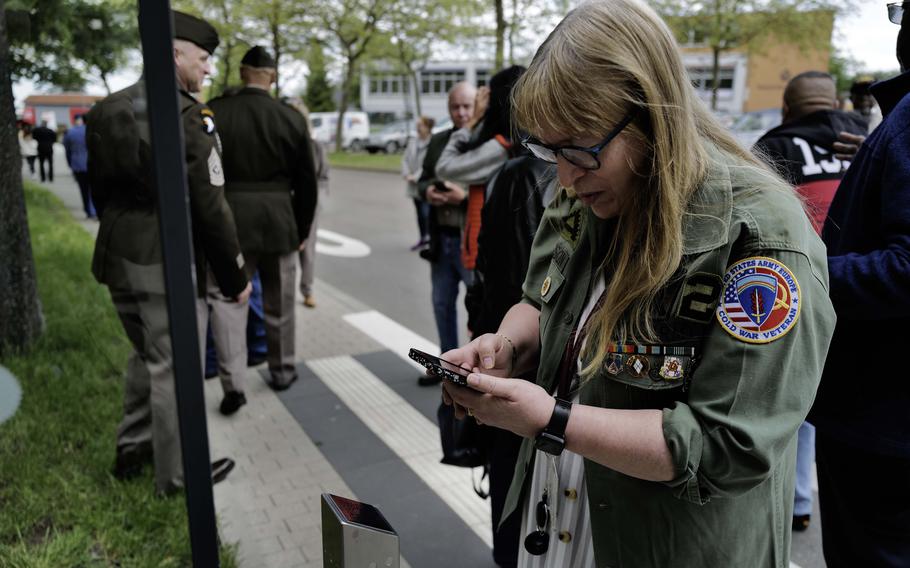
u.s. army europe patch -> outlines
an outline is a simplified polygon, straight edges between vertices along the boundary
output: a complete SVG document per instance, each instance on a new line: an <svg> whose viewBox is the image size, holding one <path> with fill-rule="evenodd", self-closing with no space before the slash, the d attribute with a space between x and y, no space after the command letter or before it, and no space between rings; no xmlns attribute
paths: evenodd
<svg viewBox="0 0 910 568"><path fill-rule="evenodd" d="M716 310L717 320L726 331L739 340L750 343L769 343L786 335L796 324L800 311L800 287L792 271L775 259L763 257L751 257L741 260L729 267L723 278L723 297Z"/></svg>

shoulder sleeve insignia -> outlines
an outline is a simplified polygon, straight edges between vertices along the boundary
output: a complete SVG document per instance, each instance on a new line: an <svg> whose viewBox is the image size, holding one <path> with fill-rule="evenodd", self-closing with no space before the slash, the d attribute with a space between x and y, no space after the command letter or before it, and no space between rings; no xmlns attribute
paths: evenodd
<svg viewBox="0 0 910 568"><path fill-rule="evenodd" d="M206 134L211 135L215 134L215 127L214 114L212 110L206 107L200 111L203 130Z"/></svg>
<svg viewBox="0 0 910 568"><path fill-rule="evenodd" d="M741 260L729 267L723 278L722 289L723 294L716 311L717 320L726 331L737 339L749 343L770 343L786 335L797 323L801 307L800 287L794 274L790 269L775 259L764 257L749 257Z"/></svg>
<svg viewBox="0 0 910 568"><path fill-rule="evenodd" d="M221 160L215 148L213 147L208 158L207 163L209 171L210 181L211 185L216 186L223 186L225 183L225 179Z"/></svg>

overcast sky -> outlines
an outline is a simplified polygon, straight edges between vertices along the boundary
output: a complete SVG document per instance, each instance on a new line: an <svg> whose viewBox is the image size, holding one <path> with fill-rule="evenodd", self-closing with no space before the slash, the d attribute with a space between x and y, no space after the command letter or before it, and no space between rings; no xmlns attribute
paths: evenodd
<svg viewBox="0 0 910 568"><path fill-rule="evenodd" d="M890 23L887 18L886 0L859 0L861 4L857 14L840 17L836 23L833 42L844 54L852 56L859 64L857 71L867 72L896 70L898 66L895 55L895 47L899 26ZM14 85L14 95L19 109L25 97L35 92L53 92L53 89L40 89L36 91L31 83L23 81ZM119 73L111 79L112 89L117 90L130 84L136 80L138 72L135 68L127 71ZM92 84L85 90L92 94L105 95L103 87L99 84ZM289 86L292 91L299 89L303 83L291 80ZM290 73L296 76L300 73Z"/></svg>

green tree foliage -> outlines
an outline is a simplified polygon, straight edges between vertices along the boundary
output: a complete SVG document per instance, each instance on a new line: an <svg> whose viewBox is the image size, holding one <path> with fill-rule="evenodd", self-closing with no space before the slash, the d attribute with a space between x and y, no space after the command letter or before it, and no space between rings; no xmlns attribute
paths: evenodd
<svg viewBox="0 0 910 568"><path fill-rule="evenodd" d="M343 144L343 135L344 115L351 101L352 89L359 77L359 67L371 44L381 33L378 25L386 16L394 1L390 0L342 0L338 2L316 2L310 8L306 18L315 29L322 30L328 35L324 39L336 47L343 62L341 89L341 99L338 106L339 118L336 130L336 151L340 151Z"/></svg>
<svg viewBox="0 0 910 568"><path fill-rule="evenodd" d="M830 47L831 37L831 27L823 22L833 20L834 16L847 12L856 6L856 0L654 0L651 4L661 13L681 43L692 43L704 45L711 50L713 58L712 83L712 108L716 109L720 67L719 63L721 54L729 51L742 49L751 52L760 52L768 41L773 40L790 42L806 49Z"/></svg>
<svg viewBox="0 0 910 568"><path fill-rule="evenodd" d="M100 76L104 82L108 75L124 64L128 50L138 47L138 36L133 5L125 0L114 0L107 2L96 2L89 0L12 0L5 5L9 20L10 64L12 80L29 79L44 84L52 84L65 89L79 89L83 87L89 74Z"/></svg>
<svg viewBox="0 0 910 568"><path fill-rule="evenodd" d="M335 111L335 106L332 88L328 80L325 56L322 45L314 40L310 44L307 54L307 60L309 71L306 89L303 98L305 103L311 112Z"/></svg>

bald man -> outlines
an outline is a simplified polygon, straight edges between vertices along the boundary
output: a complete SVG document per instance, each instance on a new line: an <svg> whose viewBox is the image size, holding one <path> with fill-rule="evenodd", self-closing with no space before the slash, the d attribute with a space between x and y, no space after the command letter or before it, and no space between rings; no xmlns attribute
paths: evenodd
<svg viewBox="0 0 910 568"><path fill-rule="evenodd" d="M785 88L782 111L783 124L767 133L754 145L757 153L778 169L797 189L805 198L816 230L820 231L840 180L850 163L834 156L834 144L840 131L862 135L866 128L865 122L859 115L838 110L835 81L829 74L818 71L808 71L793 78ZM792 527L796 532L808 529L813 508L813 492L811 482L811 471L815 453L815 431L811 424L804 422L799 429L794 508Z"/></svg>
<svg viewBox="0 0 910 568"><path fill-rule="evenodd" d="M866 124L858 115L839 110L835 82L831 75L820 71L808 71L795 76L785 87L782 107L783 123L765 134L755 145L755 150L774 166L806 198L815 228L820 231L837 187L850 162L834 156L834 144L840 131L863 136L866 131Z"/></svg>
<svg viewBox="0 0 910 568"><path fill-rule="evenodd" d="M461 235L463 230L467 197L467 189L450 181L438 178L436 174L436 164L452 133L466 125L473 116L476 88L468 82L458 82L448 92L448 109L454 128L435 134L429 141L418 184L418 192L431 206L429 225L430 247L421 252L421 256L431 263L432 302L442 353L459 346L456 304L460 283L470 286L473 276L463 265L461 259ZM439 383L439 378L423 376L417 380L422 387Z"/></svg>

